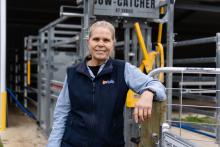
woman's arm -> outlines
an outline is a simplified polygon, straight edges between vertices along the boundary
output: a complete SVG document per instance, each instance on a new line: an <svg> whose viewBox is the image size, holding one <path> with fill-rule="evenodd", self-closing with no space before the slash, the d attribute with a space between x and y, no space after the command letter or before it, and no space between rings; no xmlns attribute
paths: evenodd
<svg viewBox="0 0 220 147"><path fill-rule="evenodd" d="M64 133L66 120L67 120L67 116L69 112L71 107L70 105L69 94L67 80L67 76L64 81L63 87L57 100L56 106L54 112L53 125L51 133L49 137L47 147L60 147L61 141Z"/></svg>
<svg viewBox="0 0 220 147"><path fill-rule="evenodd" d="M152 104L153 98L154 98L159 101L162 101L166 99L165 87L164 87L162 83L143 73L136 67L130 64L131 63L126 63L125 66L125 71L124 76L125 74L125 80L129 88L141 95L140 99L136 102L133 114L135 122L141 122L150 117L151 115Z"/></svg>

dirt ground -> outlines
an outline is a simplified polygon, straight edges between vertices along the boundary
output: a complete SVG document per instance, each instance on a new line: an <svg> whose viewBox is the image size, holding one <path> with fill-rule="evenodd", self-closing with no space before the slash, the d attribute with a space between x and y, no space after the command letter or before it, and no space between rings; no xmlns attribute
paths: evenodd
<svg viewBox="0 0 220 147"><path fill-rule="evenodd" d="M0 137L2 141L4 147L41 147L46 146L47 141L47 137L46 136L41 129L37 126L36 122L32 120L32 119L25 115L19 110L14 106L9 109L10 111L8 115L8 126L5 131L1 132L0 133Z"/></svg>

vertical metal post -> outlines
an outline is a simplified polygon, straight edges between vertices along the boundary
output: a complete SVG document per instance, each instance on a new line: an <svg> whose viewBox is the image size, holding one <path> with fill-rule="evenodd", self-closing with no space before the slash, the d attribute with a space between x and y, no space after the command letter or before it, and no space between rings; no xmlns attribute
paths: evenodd
<svg viewBox="0 0 220 147"><path fill-rule="evenodd" d="M216 96L218 109L217 110L217 123L218 121L217 125L218 124L217 128L216 132L217 130L216 141L219 145L220 143L220 125L219 127L220 121L220 108L219 110L220 104L220 91L217 91L217 92ZM217 68L220 68L220 33L217 33L216 38L216 58L217 62L216 65ZM216 89L219 90L220 88L220 75L217 75L217 85Z"/></svg>
<svg viewBox="0 0 220 147"><path fill-rule="evenodd" d="M169 0L167 11L168 15L167 30L167 49L166 58L168 68L173 66L173 38L174 40L173 31L173 23L174 9L174 5L173 0ZM172 73L168 73L166 79L166 87L168 88L167 93L168 103L167 120L171 120L172 111L172 107L168 104L172 104L172 90L169 88L172 88Z"/></svg>
<svg viewBox="0 0 220 147"><path fill-rule="evenodd" d="M49 107L48 109L49 103L49 95L50 91L49 83L50 79L49 72L50 72L49 54L50 48L49 29L48 29L41 32L40 33L40 37L41 39L39 53L40 51L39 58L39 63L40 63L39 67L40 71L38 75L39 84L38 85L39 89L38 93L39 97L38 105L40 114L39 113L40 118L40 120L39 118L41 128L47 133L49 133L48 130L48 125L49 121L47 121L49 117ZM47 33L47 37L46 35ZM47 43L46 41L47 39Z"/></svg>
<svg viewBox="0 0 220 147"><path fill-rule="evenodd" d="M6 87L6 0L0 0L0 131L1 131L5 130L6 126L6 111L7 101L6 96L7 98Z"/></svg>
<svg viewBox="0 0 220 147"><path fill-rule="evenodd" d="M138 52L137 47L137 43L138 43L136 34L135 29L132 29L132 50L134 54L132 61L132 63L133 65L138 66L138 62L136 61L138 61L137 56L137 50Z"/></svg>
<svg viewBox="0 0 220 147"><path fill-rule="evenodd" d="M124 44L125 42L124 47L125 45L124 52L124 60L128 62L129 60L130 45L130 27L126 26L125 28L124 35L124 40L125 38Z"/></svg>
<svg viewBox="0 0 220 147"><path fill-rule="evenodd" d="M147 45L146 43L148 51L152 51L152 28L148 26L146 32L147 32L146 35L145 39L146 38Z"/></svg>
<svg viewBox="0 0 220 147"><path fill-rule="evenodd" d="M83 5L84 5L83 12L84 10L83 14L84 14L83 20L82 24L83 22L83 27L81 33L81 38L83 38L79 40L81 40L80 47L81 58L84 58L86 55L88 51L87 45L88 33L90 32L88 32L90 21L91 8L93 1L94 0L90 1L92 0L84 0Z"/></svg>
<svg viewBox="0 0 220 147"><path fill-rule="evenodd" d="M42 92L42 71L41 69L43 65L42 64L42 59L41 61L42 56L43 55L41 55L43 51L42 51L44 47L43 46L45 38L44 33L42 32L39 33L39 38L38 53L38 78L37 77L38 85L37 83L38 87L37 102L37 119L39 122L41 126L41 108Z"/></svg>
<svg viewBox="0 0 220 147"><path fill-rule="evenodd" d="M46 126L46 133L49 134L50 132L50 108L51 104L50 106L51 100L51 88L52 72L53 72L51 66L53 65L51 65L53 58L53 49L52 45L53 47L54 33L54 27L49 27L48 30L48 43L47 60L47 64L46 68L47 66L46 82L46 98L45 96L46 100L46 105L45 105L46 107L44 112L46 112L46 120L45 118Z"/></svg>

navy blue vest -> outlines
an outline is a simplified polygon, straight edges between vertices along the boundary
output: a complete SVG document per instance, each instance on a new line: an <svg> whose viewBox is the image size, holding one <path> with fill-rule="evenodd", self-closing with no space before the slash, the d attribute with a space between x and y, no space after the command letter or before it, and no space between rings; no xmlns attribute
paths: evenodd
<svg viewBox="0 0 220 147"><path fill-rule="evenodd" d="M125 62L117 60L109 59L101 72L92 80L92 79L87 69L85 62L79 64L73 67L67 68L67 80L68 84L69 94L71 105L71 110L68 116L63 137L61 145L63 147L120 147L124 146L124 134L123 136L124 122L123 113L126 96L128 88L125 82L124 74Z"/></svg>

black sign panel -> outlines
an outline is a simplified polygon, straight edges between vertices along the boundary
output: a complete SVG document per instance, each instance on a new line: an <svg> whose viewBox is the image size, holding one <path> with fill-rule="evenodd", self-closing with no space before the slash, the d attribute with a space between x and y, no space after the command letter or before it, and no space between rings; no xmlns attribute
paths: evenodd
<svg viewBox="0 0 220 147"><path fill-rule="evenodd" d="M142 18L159 18L159 4L160 0L94 0L94 15L113 16L129 17Z"/></svg>

